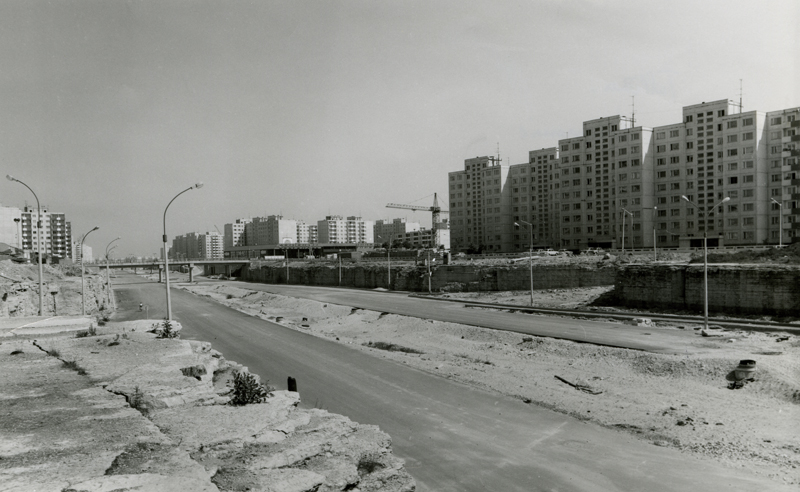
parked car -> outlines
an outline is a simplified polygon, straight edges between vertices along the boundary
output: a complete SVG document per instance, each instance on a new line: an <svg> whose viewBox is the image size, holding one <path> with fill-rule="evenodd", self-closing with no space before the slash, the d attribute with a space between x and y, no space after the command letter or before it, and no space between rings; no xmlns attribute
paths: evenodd
<svg viewBox="0 0 800 492"><path fill-rule="evenodd" d="M543 252L546 255L551 256L555 256L559 255L559 252L555 250L551 249L548 249Z"/></svg>

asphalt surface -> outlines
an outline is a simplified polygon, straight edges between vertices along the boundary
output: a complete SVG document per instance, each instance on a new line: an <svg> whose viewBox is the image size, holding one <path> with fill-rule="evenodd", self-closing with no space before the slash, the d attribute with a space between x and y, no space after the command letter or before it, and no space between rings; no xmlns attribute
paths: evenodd
<svg viewBox="0 0 800 492"><path fill-rule="evenodd" d="M242 363L280 389L285 389L287 376L295 377L304 406L324 408L364 424L376 424L392 436L394 453L405 460L407 469L417 481L419 491L580 491L791 490L742 470L733 470L665 448L642 442L626 433L610 430L494 393L480 390L333 342L237 312L212 301L172 289L173 317L183 324L183 337L208 341L227 358ZM165 316L165 286L129 275L115 279L120 320L144 317L138 310L139 301L149 306L150 319ZM377 298L382 294L368 293L364 297Z"/></svg>

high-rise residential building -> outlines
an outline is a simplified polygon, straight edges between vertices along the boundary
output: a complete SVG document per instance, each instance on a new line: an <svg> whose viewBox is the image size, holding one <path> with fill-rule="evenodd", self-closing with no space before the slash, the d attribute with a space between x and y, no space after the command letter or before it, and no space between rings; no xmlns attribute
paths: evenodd
<svg viewBox="0 0 800 492"><path fill-rule="evenodd" d="M75 263L79 263L83 260L84 263L91 263L93 260L93 249L88 245L84 243L81 248L81 241L75 241L70 244L71 253L71 257Z"/></svg>
<svg viewBox="0 0 800 492"><path fill-rule="evenodd" d="M297 243L297 220L285 220L281 215L274 215L266 217L254 217L251 222L245 225L245 235L248 246L255 245L269 245L291 243Z"/></svg>
<svg viewBox="0 0 800 492"><path fill-rule="evenodd" d="M42 251L45 258L52 256L55 259L73 258L71 230L71 226L63 213L50 213L46 207L41 207L41 231L37 228L38 216L38 208L26 206L22 209L14 207L0 207L0 241L24 250L32 257L39 251L39 237L40 231L42 236Z"/></svg>
<svg viewBox="0 0 800 492"><path fill-rule="evenodd" d="M800 240L800 107L770 112L742 111L739 105L727 99L683 107L682 122L650 128L635 125L632 119L620 115L583 122L583 135L559 140L558 147L529 152L529 162L506 167L488 156L465 160L465 170L449 173L452 241L455 250L522 251L532 246L577 249L593 246L611 248L700 247L706 234L710 246L724 245L739 246L770 244Z"/></svg>
<svg viewBox="0 0 800 492"><path fill-rule="evenodd" d="M375 241L382 244L388 242L391 237L393 242L402 235L421 230L420 224L416 222L407 222L405 218L396 218L391 220L379 220L375 221L373 229L373 236Z"/></svg>
<svg viewBox="0 0 800 492"><path fill-rule="evenodd" d="M320 243L372 243L374 238L373 233L374 222L364 220L360 217L354 216L350 216L345 219L343 216L331 215L317 222L318 234Z"/></svg>
<svg viewBox="0 0 800 492"><path fill-rule="evenodd" d="M224 227L224 249L230 249L234 247L242 246L246 245L245 226L252 221L249 219L236 219L233 223L225 224Z"/></svg>
<svg viewBox="0 0 800 492"><path fill-rule="evenodd" d="M307 224L303 221L297 221L297 243L307 243L309 244L318 243L318 225Z"/></svg>
<svg viewBox="0 0 800 492"><path fill-rule="evenodd" d="M198 243L199 256L204 259L220 259L224 258L224 236L216 232L205 232L207 233L197 235Z"/></svg>

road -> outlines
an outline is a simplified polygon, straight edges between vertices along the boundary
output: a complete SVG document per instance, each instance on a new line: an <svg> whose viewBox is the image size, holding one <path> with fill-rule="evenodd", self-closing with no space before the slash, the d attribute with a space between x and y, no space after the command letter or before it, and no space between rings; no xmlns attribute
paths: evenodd
<svg viewBox="0 0 800 492"><path fill-rule="evenodd" d="M292 285L277 285L241 282L227 282L228 285L278 294L396 314L516 332L526 334L571 340L609 346L635 349L658 353L690 353L696 350L691 343L697 336L693 331L673 330L638 327L617 322L613 323L595 320L533 315L520 312L510 312L507 308L499 311L465 307L463 303L451 302L415 297L409 297L408 293Z"/></svg>
<svg viewBox="0 0 800 492"><path fill-rule="evenodd" d="M419 491L578 491L791 490L743 471L727 469L711 461L701 461L673 450L644 443L625 433L602 428L504 396L464 385L318 337L249 316L175 288L172 293L173 315L184 327L183 337L208 341L227 358L242 363L280 389L285 389L287 376L295 377L305 407L321 407L361 423L378 425L392 437L394 453L405 460L407 469L417 481ZM151 306L150 318L164 317L164 286L129 275L115 278L120 320L142 317L137 308L140 301Z"/></svg>

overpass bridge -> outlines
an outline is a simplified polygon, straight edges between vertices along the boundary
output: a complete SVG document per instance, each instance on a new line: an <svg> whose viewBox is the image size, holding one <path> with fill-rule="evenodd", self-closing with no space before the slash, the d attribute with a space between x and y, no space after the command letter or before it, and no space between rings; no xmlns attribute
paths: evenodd
<svg viewBox="0 0 800 492"><path fill-rule="evenodd" d="M209 266L224 266L225 276L230 276L232 269L250 264L250 259L244 258L242 259L209 259L169 260L169 264L170 270L182 269L181 267L188 267L189 277L189 282L193 281L193 270L195 266L202 266L205 268ZM139 262L109 262L108 264L100 262L85 265L88 269L93 267L101 269L105 268L116 269L131 269L135 272L139 269L148 270L159 273L159 282L161 281L161 277L164 267L163 261L143 261Z"/></svg>

